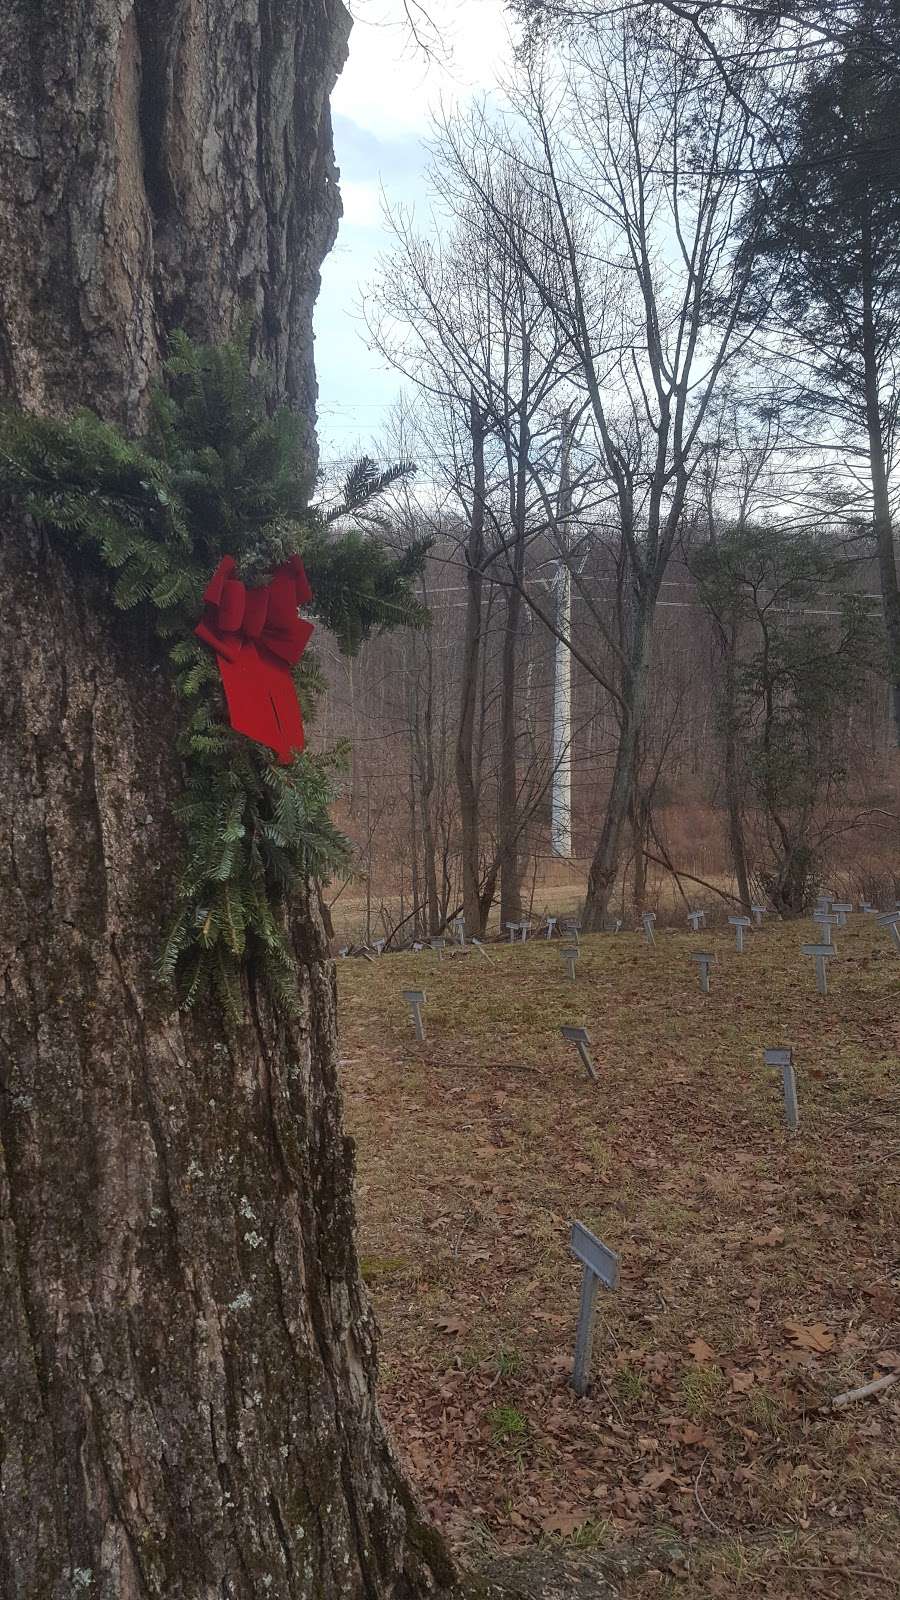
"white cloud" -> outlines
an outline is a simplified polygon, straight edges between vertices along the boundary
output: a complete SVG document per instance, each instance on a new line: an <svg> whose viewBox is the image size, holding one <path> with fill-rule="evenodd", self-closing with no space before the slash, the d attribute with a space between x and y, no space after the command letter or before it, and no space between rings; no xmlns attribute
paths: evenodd
<svg viewBox="0 0 900 1600"><path fill-rule="evenodd" d="M410 41L402 0L357 0L349 59L332 96L332 108L383 139L428 132L430 114L442 99L448 106L467 99L476 92L492 89L511 55L507 14L503 0L427 0L426 8L444 42L443 59L424 59Z"/></svg>
<svg viewBox="0 0 900 1600"><path fill-rule="evenodd" d="M381 192L379 186L373 183L341 179L340 186L343 208L342 226L379 226L382 220L381 201Z"/></svg>
<svg viewBox="0 0 900 1600"><path fill-rule="evenodd" d="M492 91L511 58L504 0L422 0L444 39L444 60L426 60L411 46L401 0L351 0L356 18L350 41L350 57L332 96L337 161L340 167L344 215L336 247L323 265L322 286L315 317L317 374L320 388L319 432L324 460L361 446L370 451L404 382L367 343L360 305L380 252L390 244L381 224L381 183L390 203L429 206L422 141L430 131L430 115L441 104L458 107L480 91Z"/></svg>

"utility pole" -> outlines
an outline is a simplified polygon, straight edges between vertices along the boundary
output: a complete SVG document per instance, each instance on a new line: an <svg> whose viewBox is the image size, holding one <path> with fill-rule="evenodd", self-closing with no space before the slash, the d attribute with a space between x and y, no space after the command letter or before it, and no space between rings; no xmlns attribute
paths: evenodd
<svg viewBox="0 0 900 1600"><path fill-rule="evenodd" d="M556 574L557 607L556 622L558 635L555 642L552 745L551 812L551 847L555 855L565 858L572 856L571 773L571 653L567 642L571 636L571 574L568 558L568 529L572 503L570 472L570 455L573 431L570 414L567 408L561 415L561 461L556 513L556 529L563 553L557 563Z"/></svg>

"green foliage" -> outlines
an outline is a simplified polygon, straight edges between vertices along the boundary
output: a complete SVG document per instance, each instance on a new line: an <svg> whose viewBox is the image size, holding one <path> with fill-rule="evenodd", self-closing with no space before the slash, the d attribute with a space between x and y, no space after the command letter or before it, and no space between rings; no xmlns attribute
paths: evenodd
<svg viewBox="0 0 900 1600"><path fill-rule="evenodd" d="M146 439L133 441L86 411L63 422L10 410L0 411L0 493L13 497L22 509L100 560L113 576L112 598L118 607L148 606L166 646L183 719L178 743L187 776L177 812L184 828L185 852L177 887L177 911L159 961L160 978L174 985L187 1006L212 986L233 1016L241 1014L241 968L256 970L280 1002L293 1010L299 982L287 912L297 883L347 864L349 846L330 821L328 809L339 752L320 758L305 753L283 767L270 751L231 730L214 654L194 636L204 589L223 554L235 556L242 581L256 584L291 554L301 553L315 596L312 609L351 654L374 632L426 620L412 589L428 548L423 542L395 557L378 538L330 528L335 516L303 505L304 454L296 416L284 409L267 415L259 385L251 373L247 342L198 347L181 334L172 343ZM366 458L349 476L339 516L349 518L411 468L405 462L382 473ZM294 675L304 712L310 712L319 680L314 656L308 652Z"/></svg>
<svg viewBox="0 0 900 1600"><path fill-rule="evenodd" d="M867 673L879 664L878 632L867 601L847 588L848 569L826 539L772 527L744 526L730 530L692 554L690 564L704 604L715 618L736 627L737 653L733 727L742 754L744 775L765 819L770 860L762 879L778 910L801 911L816 887L820 814L847 779L845 752L841 740L841 715L860 697Z"/></svg>

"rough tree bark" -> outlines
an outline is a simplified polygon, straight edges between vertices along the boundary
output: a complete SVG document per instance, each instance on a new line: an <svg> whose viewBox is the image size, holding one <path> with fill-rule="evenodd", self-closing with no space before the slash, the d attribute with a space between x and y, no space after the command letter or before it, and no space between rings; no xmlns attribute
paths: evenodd
<svg viewBox="0 0 900 1600"><path fill-rule="evenodd" d="M373 1329L353 1250L352 1149L341 1134L333 976L313 892L296 906L295 941L303 973L304 1024L287 1029L250 985L244 1025L231 1029L212 1008L179 1015L152 981L180 846L171 806L181 787L167 674L152 632L138 614L115 615L103 577L5 508L0 511L0 567L6 619L0 638L0 1587L1 1600L214 1600L421 1596L448 1575L440 1546L422 1525L385 1440L375 1405ZM81 402L128 426L139 425L168 330L222 336L249 306L275 386L315 425L310 317L320 264L338 219L327 97L343 56L348 20L338 0L60 0L51 7L15 0L4 14L0 122L0 378L8 398L55 414Z"/></svg>

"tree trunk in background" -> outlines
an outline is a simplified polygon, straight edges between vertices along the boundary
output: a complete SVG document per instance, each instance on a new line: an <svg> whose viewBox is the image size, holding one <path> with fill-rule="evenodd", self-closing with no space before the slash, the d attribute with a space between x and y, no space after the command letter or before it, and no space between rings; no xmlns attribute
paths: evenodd
<svg viewBox="0 0 900 1600"><path fill-rule="evenodd" d="M737 736L736 693L736 622L732 619L727 632L723 624L719 624L718 631L723 659L722 713L724 726L723 738L724 782L728 818L729 848L742 910L749 917L752 903L749 876L749 869L744 832L739 756Z"/></svg>
<svg viewBox="0 0 900 1600"><path fill-rule="evenodd" d="M473 455L473 501L466 550L466 614L460 678L460 701L458 729L455 750L455 775L460 805L460 847L462 870L463 912L466 926L472 936L483 936L486 921L480 891L480 794L476 776L475 735L482 629L485 492L485 421L472 395L470 406L470 431Z"/></svg>
<svg viewBox="0 0 900 1600"><path fill-rule="evenodd" d="M896 744L900 747L900 582L898 576L881 405L881 386L876 321L873 299L874 292L869 230L864 231L864 247L862 269L864 386L870 474L873 498L873 524L881 590L886 643L887 669Z"/></svg>
<svg viewBox="0 0 900 1600"><path fill-rule="evenodd" d="M645 712L651 631L653 615L652 604L643 599L635 619L629 671L613 777L602 828L589 871L583 918L583 929L588 932L603 931L620 864L623 833L630 811L635 778L635 757Z"/></svg>
<svg viewBox="0 0 900 1600"><path fill-rule="evenodd" d="M518 652L522 599L519 589L511 585L506 591L506 611L501 658L499 779L498 804L498 845L501 929L509 922L522 922L521 867L519 841L516 704Z"/></svg>
<svg viewBox="0 0 900 1600"><path fill-rule="evenodd" d="M114 614L104 578L8 512L0 517L5 626L0 631L0 972L0 1595L3 1600L146 1600L296 1600L423 1595L446 1571L440 1546L422 1526L386 1443L375 1406L373 1328L353 1249L352 1149L341 1133L334 980L313 892L296 904L294 938L302 968L303 1024L286 1028L251 985L242 1027L227 1026L214 1006L180 1015L152 981L181 845L171 809L181 790L167 668L142 613ZM259 321L259 350L273 365L275 395L293 401L314 429L310 318L320 262L337 224L327 97L343 55L348 20L337 0L62 1L47 8L16 0L4 11L0 193L0 376L8 397L57 415L78 402L137 427L168 330L222 337L247 305Z"/></svg>

